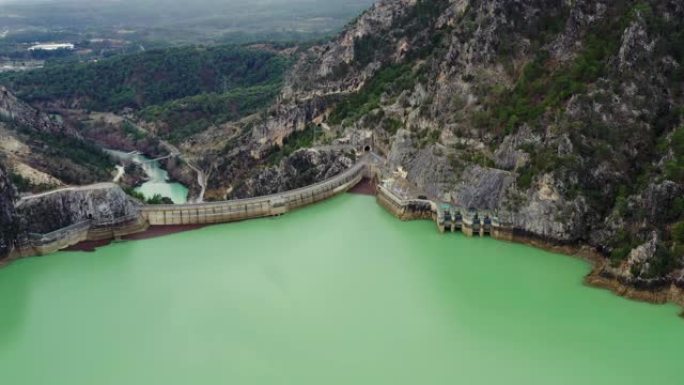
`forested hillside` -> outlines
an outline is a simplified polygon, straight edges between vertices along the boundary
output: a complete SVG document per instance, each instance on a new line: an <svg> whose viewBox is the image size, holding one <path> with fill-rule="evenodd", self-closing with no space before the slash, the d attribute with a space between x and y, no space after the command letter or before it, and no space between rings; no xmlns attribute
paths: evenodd
<svg viewBox="0 0 684 385"><path fill-rule="evenodd" d="M8 73L0 75L0 83L6 85L22 99L31 103L44 102L70 108L82 108L103 111L118 111L127 107L136 109L205 93L224 93L239 88L260 85L273 85L279 83L289 61L276 53L233 46L213 47L188 47L153 50L137 54L118 56L95 63L65 64L27 72Z"/></svg>
<svg viewBox="0 0 684 385"><path fill-rule="evenodd" d="M266 108L280 91L284 74L290 65L292 48L281 49L276 46L263 47L219 46L212 47L188 46L177 48L152 50L142 53L122 55L91 63L65 63L31 71L0 74L0 84L5 85L21 99L38 107L55 111L67 116L87 138L103 146L126 150L150 151L151 136L116 118L119 123L113 124L93 120L90 111L109 112L126 116L149 129L152 136L178 143L213 126L236 120Z"/></svg>
<svg viewBox="0 0 684 385"><path fill-rule="evenodd" d="M54 41L56 35L73 42L96 37L142 42L147 46L155 42L178 44L241 44L259 41L305 41L336 33L350 20L372 4L374 0L348 0L344 1L322 0L202 0L187 1L167 0L61 0L57 1L1 0L0 5L0 33L5 27L9 29L8 39L28 32L39 38L31 41ZM39 33L50 35L49 40L40 40Z"/></svg>
<svg viewBox="0 0 684 385"><path fill-rule="evenodd" d="M224 93L208 93L192 96L145 108L139 114L140 119L147 122L157 122L157 134L161 137L176 143L213 125L218 125L235 120L263 109L271 103L280 90L280 83L275 81L268 84L249 87L237 88Z"/></svg>

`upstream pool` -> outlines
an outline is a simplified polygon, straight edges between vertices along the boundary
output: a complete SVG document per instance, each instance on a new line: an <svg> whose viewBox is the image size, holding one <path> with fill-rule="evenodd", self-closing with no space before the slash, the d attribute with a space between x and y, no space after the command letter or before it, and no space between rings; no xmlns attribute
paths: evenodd
<svg viewBox="0 0 684 385"><path fill-rule="evenodd" d="M20 260L0 270L0 384L59 385L317 384L413 384L684 384L681 369L681 353L684 346L684 323L676 306L657 306L629 301L581 283L590 266L582 261L517 244L437 232L433 222L400 222L381 209L371 197L347 195L279 217L216 226L149 240L117 243L92 253L62 252L48 257Z"/></svg>

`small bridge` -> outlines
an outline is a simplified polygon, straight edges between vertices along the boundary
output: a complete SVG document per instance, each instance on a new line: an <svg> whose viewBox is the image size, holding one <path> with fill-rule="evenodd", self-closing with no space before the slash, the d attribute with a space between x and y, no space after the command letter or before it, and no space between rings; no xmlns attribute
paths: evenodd
<svg viewBox="0 0 684 385"><path fill-rule="evenodd" d="M179 157L181 155L178 153L174 153L170 154L152 159L142 160L139 162L144 163L152 163L163 160L171 158Z"/></svg>

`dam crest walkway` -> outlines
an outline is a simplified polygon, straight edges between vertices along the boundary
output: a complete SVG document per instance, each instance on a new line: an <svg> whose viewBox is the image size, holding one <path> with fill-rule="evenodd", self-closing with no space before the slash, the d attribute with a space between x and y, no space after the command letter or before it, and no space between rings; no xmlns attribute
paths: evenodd
<svg viewBox="0 0 684 385"><path fill-rule="evenodd" d="M347 170L325 181L294 190L253 198L213 202L166 205L145 205L141 211L144 218L151 226L170 225L189 225L223 223L247 219L281 215L289 211L321 201L346 191L358 184L363 178L371 176L375 159L366 154L353 166Z"/></svg>

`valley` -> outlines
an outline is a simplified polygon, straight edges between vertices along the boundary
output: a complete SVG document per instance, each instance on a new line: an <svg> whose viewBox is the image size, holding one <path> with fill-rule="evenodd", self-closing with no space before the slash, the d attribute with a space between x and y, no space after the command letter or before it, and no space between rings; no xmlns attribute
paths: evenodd
<svg viewBox="0 0 684 385"><path fill-rule="evenodd" d="M174 0L0 0L0 383L33 385L126 384L450 384L678 384L684 298L684 4L678 0L351 0L198 0L191 3Z"/></svg>
<svg viewBox="0 0 684 385"><path fill-rule="evenodd" d="M337 37L319 44L268 44L154 49L91 63L56 65L41 70L0 74L6 95L24 115L21 125L39 126L59 138L48 143L84 143L73 165L52 170L49 164L24 161L12 172L34 169L67 184L112 179L114 164L97 152L97 147L141 152L151 159L166 156L171 145L180 155L160 161L172 179L190 188L190 200L214 201L273 194L319 182L350 167L357 157L347 149L368 147L388 158L381 178L410 199L419 196L469 209L492 211L511 228L545 243L588 246L607 258L602 274L634 287L663 288L683 277L684 180L681 173L683 121L682 27L679 21L684 11L676 2L564 3L526 3L511 8L498 0L464 1L380 1L347 26ZM15 139L40 154L36 137L15 128ZM133 188L142 180L124 178L122 187ZM81 170L95 167L99 170L86 176ZM10 121L23 116L10 110ZM23 159L15 152L11 159Z"/></svg>

